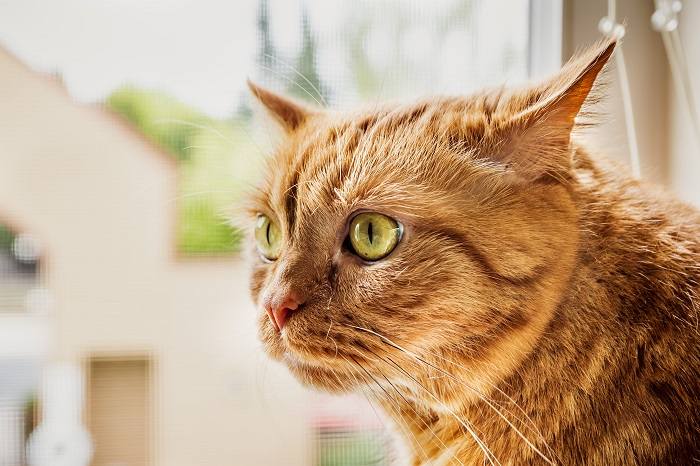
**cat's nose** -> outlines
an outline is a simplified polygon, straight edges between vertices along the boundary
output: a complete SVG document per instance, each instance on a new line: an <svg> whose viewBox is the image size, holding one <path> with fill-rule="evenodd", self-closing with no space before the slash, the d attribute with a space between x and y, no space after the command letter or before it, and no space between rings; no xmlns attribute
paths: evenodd
<svg viewBox="0 0 700 466"><path fill-rule="evenodd" d="M288 318L293 312L297 310L302 303L301 300L297 294L293 292L289 292L276 299L272 297L265 307L268 315L272 322L276 327L278 331L282 330Z"/></svg>

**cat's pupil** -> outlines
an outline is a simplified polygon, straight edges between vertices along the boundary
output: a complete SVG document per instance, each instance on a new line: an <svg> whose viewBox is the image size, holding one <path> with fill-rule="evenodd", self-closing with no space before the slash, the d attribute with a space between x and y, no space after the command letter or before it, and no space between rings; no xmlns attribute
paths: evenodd
<svg viewBox="0 0 700 466"><path fill-rule="evenodd" d="M373 231L372 222L369 222L368 225L368 238L370 243L373 243Z"/></svg>
<svg viewBox="0 0 700 466"><path fill-rule="evenodd" d="M266 229L266 240L269 245L270 243L270 235L271 223L268 223Z"/></svg>

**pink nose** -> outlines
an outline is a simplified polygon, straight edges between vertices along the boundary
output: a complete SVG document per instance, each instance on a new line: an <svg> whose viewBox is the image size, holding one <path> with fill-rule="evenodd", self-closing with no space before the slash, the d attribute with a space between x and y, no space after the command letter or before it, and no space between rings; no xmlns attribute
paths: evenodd
<svg viewBox="0 0 700 466"><path fill-rule="evenodd" d="M289 292L280 299L276 299L273 296L265 306L265 308L270 319L279 332L282 330L289 316L302 304L296 294L292 292Z"/></svg>

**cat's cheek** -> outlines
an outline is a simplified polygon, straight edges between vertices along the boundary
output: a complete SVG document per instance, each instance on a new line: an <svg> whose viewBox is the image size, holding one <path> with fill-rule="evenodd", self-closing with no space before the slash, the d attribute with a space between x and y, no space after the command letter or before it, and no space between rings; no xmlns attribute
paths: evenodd
<svg viewBox="0 0 700 466"><path fill-rule="evenodd" d="M250 275L249 286L250 295L253 302L257 304L260 296L265 285L268 274L268 267L261 264L260 259L256 257L254 260L258 262L253 267Z"/></svg>

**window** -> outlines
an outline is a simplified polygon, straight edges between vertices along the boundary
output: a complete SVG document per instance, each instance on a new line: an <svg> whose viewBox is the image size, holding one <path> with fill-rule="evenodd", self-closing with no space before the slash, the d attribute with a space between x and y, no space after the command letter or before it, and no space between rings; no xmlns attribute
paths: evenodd
<svg viewBox="0 0 700 466"><path fill-rule="evenodd" d="M260 81L303 99L338 105L349 105L381 99L412 98L422 94L467 93L481 87L522 81L527 78L528 20L528 1L444 1L430 2L410 1L400 2L391 0L347 2L337 0L298 2L263 0L258 7L257 31L256 74ZM503 16L504 8L510 12Z"/></svg>

